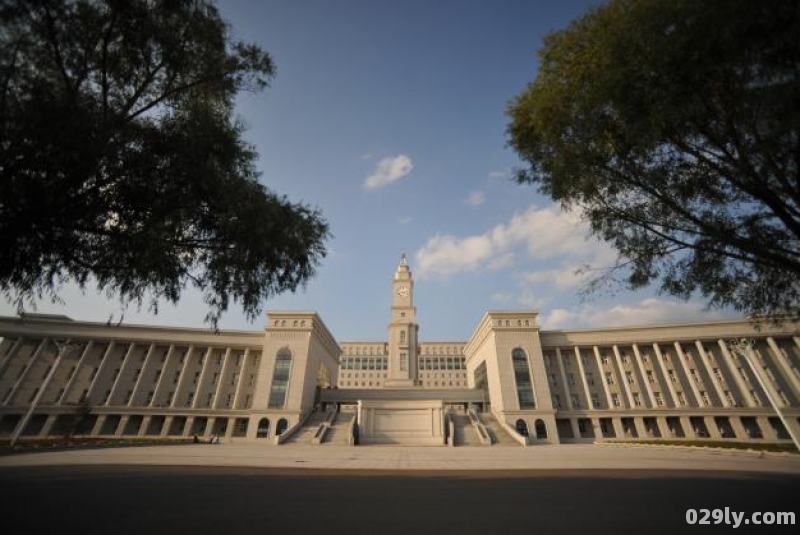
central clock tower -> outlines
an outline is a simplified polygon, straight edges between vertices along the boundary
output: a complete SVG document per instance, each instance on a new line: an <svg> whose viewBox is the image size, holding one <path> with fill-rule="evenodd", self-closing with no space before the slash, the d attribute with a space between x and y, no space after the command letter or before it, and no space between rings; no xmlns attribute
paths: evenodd
<svg viewBox="0 0 800 535"><path fill-rule="evenodd" d="M404 253L394 275L392 286L392 295L391 318L388 328L388 372L385 386L391 388L407 388L416 386L418 373L417 367L418 333L419 327L416 321L416 310L413 304L413 279Z"/></svg>

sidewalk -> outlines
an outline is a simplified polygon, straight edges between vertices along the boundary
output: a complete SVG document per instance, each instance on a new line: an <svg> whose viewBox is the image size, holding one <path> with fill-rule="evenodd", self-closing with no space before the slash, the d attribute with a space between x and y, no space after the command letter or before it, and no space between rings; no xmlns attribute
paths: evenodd
<svg viewBox="0 0 800 535"><path fill-rule="evenodd" d="M0 457L0 467L73 465L225 466L336 470L464 471L619 470L633 469L727 471L791 474L800 475L800 456L784 454L764 454L735 450L726 451L650 446L625 447L592 445L559 445L522 448L468 447L455 448L437 447L365 446L360 447L330 446L299 446L277 447L251 443L237 444L134 447L22 454Z"/></svg>

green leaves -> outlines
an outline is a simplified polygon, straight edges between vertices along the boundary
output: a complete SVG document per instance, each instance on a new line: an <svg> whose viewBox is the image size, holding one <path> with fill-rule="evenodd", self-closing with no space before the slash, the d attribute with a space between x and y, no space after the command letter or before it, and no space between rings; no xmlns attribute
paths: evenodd
<svg viewBox="0 0 800 535"><path fill-rule="evenodd" d="M12 2L0 5L0 90L0 289L20 304L33 297L54 296L61 281L74 280L83 285L93 278L100 287L128 302L148 300L154 311L162 298L175 303L188 283L202 290L209 306L208 321L214 326L233 300L241 305L250 319L258 315L264 299L306 283L324 256L328 227L318 211L270 192L258 182L255 150L243 140L243 127L232 115L234 96L241 90L262 90L275 71L270 56L255 45L233 41L213 4L201 1L148 2L82 1Z"/></svg>
<svg viewBox="0 0 800 535"><path fill-rule="evenodd" d="M508 130L510 143L529 166L517 175L520 183L533 183L563 205L582 207L597 235L612 243L620 254L618 267L625 266L627 286L637 288L660 280L662 291L685 298L699 291L712 306L731 306L743 312L773 314L800 311L800 191L797 156L800 152L800 83L797 76L800 59L800 25L794 0L764 4L742 1L668 1L618 0L591 11L564 30L549 35L540 53L541 67L535 80L509 106L511 121Z"/></svg>

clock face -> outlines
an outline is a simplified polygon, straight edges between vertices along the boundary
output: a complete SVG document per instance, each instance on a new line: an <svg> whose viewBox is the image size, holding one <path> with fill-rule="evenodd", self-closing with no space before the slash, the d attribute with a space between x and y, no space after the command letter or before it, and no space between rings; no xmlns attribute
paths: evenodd
<svg viewBox="0 0 800 535"><path fill-rule="evenodd" d="M398 288L397 293L399 296L404 297L408 297L410 292L409 293L409 288L405 286L402 286Z"/></svg>

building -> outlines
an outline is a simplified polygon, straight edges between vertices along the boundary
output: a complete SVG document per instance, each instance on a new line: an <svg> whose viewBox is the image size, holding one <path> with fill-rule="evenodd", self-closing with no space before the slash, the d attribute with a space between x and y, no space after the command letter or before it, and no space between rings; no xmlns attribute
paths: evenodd
<svg viewBox="0 0 800 535"><path fill-rule="evenodd" d="M63 316L39 315L0 318L0 436L26 439L70 432L100 436L177 437L218 435L225 440L263 440L268 443L303 442L370 443L441 444L538 444L633 439L788 441L800 434L800 336L796 319L776 326L737 321L582 330L544 331L538 327L536 311L487 311L467 341L429 342L419 340L412 274L403 256L391 282L393 296L386 342L338 342L315 311L270 311L264 331L243 332L101 324L75 321ZM752 346L732 347L731 341L752 340Z"/></svg>

